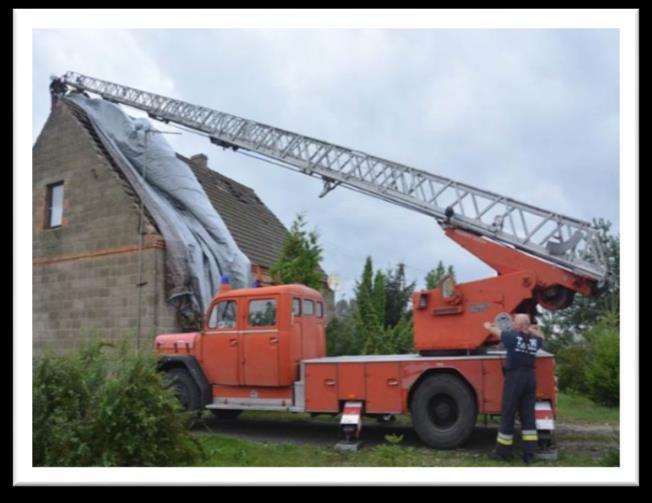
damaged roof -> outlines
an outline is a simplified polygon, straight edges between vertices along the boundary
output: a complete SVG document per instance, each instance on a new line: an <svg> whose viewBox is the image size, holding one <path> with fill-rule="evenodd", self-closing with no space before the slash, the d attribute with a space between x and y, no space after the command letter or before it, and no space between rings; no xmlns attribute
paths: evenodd
<svg viewBox="0 0 652 503"><path fill-rule="evenodd" d="M280 256L284 238L288 231L275 215L264 204L252 189L233 180L209 168L207 164L207 157L201 154L188 158L178 153L176 157L189 166L202 186L209 200L223 220L240 250L248 257L252 264L269 268ZM110 154L103 146L84 111L73 103L66 99L66 104L85 129L90 133L95 143L119 175L120 171ZM136 195L130 190L128 182L123 179L123 184L132 197L137 199ZM151 223L155 225L151 216L147 215Z"/></svg>
<svg viewBox="0 0 652 503"><path fill-rule="evenodd" d="M224 221L241 251L249 258L252 263L266 267L270 267L280 256L284 238L288 231L273 213L265 205L256 194L254 190L209 168L206 156L202 154L189 158L177 153L177 157L188 165L192 170L202 186L210 201Z"/></svg>

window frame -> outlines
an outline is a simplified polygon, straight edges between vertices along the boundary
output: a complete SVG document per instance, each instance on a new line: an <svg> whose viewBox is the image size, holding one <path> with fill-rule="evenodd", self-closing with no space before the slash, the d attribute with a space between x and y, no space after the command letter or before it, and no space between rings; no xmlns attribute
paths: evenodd
<svg viewBox="0 0 652 503"><path fill-rule="evenodd" d="M319 301L315 301L316 309L315 311L317 318L323 318L324 316L324 307L323 302Z"/></svg>
<svg viewBox="0 0 652 503"><path fill-rule="evenodd" d="M62 180L46 185L46 200L44 229L56 229L62 227L63 223L64 186L65 182ZM52 209L54 190L59 187L61 187L61 212L60 223L52 226L52 218L53 214Z"/></svg>
<svg viewBox="0 0 652 503"><path fill-rule="evenodd" d="M303 312L302 307L302 299L298 297L293 297L292 300L292 316L297 317L301 317ZM295 313L295 302L299 303L298 304L299 310L298 308L298 313Z"/></svg>

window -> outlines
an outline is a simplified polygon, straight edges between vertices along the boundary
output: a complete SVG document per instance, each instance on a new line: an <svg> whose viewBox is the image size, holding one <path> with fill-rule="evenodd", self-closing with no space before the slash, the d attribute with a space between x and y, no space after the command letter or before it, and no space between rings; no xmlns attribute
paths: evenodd
<svg viewBox="0 0 652 503"><path fill-rule="evenodd" d="M292 314L295 316L301 316L301 300L297 298L293 298L292 305Z"/></svg>
<svg viewBox="0 0 652 503"><path fill-rule="evenodd" d="M236 302L232 300L220 302L214 306L209 319L208 328L227 329L236 327L237 319L237 306Z"/></svg>
<svg viewBox="0 0 652 503"><path fill-rule="evenodd" d="M49 228L54 228L62 225L63 199L63 182L57 182L59 183L52 184L47 187L47 204L46 227Z"/></svg>
<svg viewBox="0 0 652 503"><path fill-rule="evenodd" d="M303 311L304 315L314 315L314 302L311 300L304 299L303 302Z"/></svg>
<svg viewBox="0 0 652 503"><path fill-rule="evenodd" d="M322 318L324 314L323 311L323 303L321 302L317 302L316 306L317 308L317 316L320 318Z"/></svg>
<svg viewBox="0 0 652 503"><path fill-rule="evenodd" d="M276 300L272 299L267 299L263 300L254 300L249 302L249 309L248 320L249 326L259 327L260 326L274 326L276 323Z"/></svg>

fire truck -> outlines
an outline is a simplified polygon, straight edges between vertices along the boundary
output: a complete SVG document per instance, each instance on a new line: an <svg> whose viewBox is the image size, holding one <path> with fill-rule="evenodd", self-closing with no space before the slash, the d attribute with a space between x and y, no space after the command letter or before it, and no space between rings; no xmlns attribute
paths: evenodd
<svg viewBox="0 0 652 503"><path fill-rule="evenodd" d="M509 314L526 313L535 324L539 306L551 311L569 307L576 295L599 296L610 279L604 250L595 225L427 172L351 149L229 114L69 71L61 78L70 88L144 111L151 117L207 136L212 143L320 179L325 185L320 197L340 186L434 217L444 234L494 269L496 276L458 284L452 276L444 277L437 288L414 292L412 299L415 354L346 356L326 356L325 305L319 292L299 284L233 289L226 278L207 309L201 330L196 332L163 334L155 338L155 349L160 358L160 368L172 378L182 405L189 411L209 410L220 419L235 419L242 411L251 410L341 415L341 430L349 441L360 437L363 416L409 415L415 431L425 444L434 448L454 448L463 444L473 432L478 415L500 415L505 354L499 347L500 340L482 327L484 321L495 320L503 328L509 327ZM556 403L555 366L553 354L540 350L536 359L537 391L536 416L540 442L543 448L551 444Z"/></svg>

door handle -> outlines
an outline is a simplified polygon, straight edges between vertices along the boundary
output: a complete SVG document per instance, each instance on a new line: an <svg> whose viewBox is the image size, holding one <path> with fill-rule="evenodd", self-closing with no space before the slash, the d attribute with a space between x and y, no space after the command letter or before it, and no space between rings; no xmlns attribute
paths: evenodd
<svg viewBox="0 0 652 503"><path fill-rule="evenodd" d="M336 380L334 379L325 379L324 382L325 385L328 386L335 386L336 382Z"/></svg>
<svg viewBox="0 0 652 503"><path fill-rule="evenodd" d="M270 340L270 344L274 345L278 344L279 340L279 338L277 337L270 337L269 342Z"/></svg>
<svg viewBox="0 0 652 503"><path fill-rule="evenodd" d="M390 386L398 386L399 384L399 380L394 378L391 378L387 379L387 385Z"/></svg>
<svg viewBox="0 0 652 503"><path fill-rule="evenodd" d="M238 346L238 340L236 339L230 339L229 341L229 345L233 347Z"/></svg>

